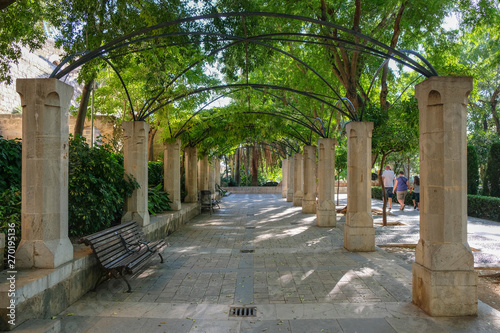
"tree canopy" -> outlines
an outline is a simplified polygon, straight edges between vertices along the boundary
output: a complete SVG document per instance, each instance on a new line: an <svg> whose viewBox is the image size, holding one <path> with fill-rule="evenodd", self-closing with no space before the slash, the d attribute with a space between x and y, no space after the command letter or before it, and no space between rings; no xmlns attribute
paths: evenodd
<svg viewBox="0 0 500 333"><path fill-rule="evenodd" d="M163 134L158 139L170 140L181 136L184 145L198 146L203 153L216 154L232 153L243 144L260 142L273 146L276 151L291 153L304 145L313 144L321 137L337 138L340 144L343 124L349 121L369 120L375 122L373 153L383 160L393 153L415 154L418 147L418 115L412 87L430 75L472 75L476 80L469 113L470 143L477 145L498 140L500 124L497 108L500 91L499 0L441 0L430 2L423 0L320 0L302 1L280 0L209 0L186 1L124 0L73 0L62 2L20 0L0 11L0 80L10 83L9 68L20 56L19 45L37 48L44 43L43 24L54 26L56 43L64 49L64 56L74 55L61 69L61 75L78 64L82 83L97 79L96 108L99 113L116 115L121 120L148 120L155 131L160 128ZM458 17L459 26L454 29L446 29L442 24L451 17ZM479 164L484 167L487 153L477 149ZM427 58L432 66L420 58L414 51ZM226 101L219 106L214 100Z"/></svg>

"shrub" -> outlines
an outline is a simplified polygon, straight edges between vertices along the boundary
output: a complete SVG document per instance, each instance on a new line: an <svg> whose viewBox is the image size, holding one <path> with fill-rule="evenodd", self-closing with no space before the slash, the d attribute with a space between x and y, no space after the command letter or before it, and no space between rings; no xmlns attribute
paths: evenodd
<svg viewBox="0 0 500 333"><path fill-rule="evenodd" d="M163 184L159 184L156 186L148 189L148 209L150 214L154 215L158 213L161 213L165 211L171 210L170 203L172 202L169 198L167 192L162 191Z"/></svg>
<svg viewBox="0 0 500 333"><path fill-rule="evenodd" d="M486 171L484 180L483 185L483 195L485 196L500 197L500 142L495 142L491 145L490 149Z"/></svg>
<svg viewBox="0 0 500 333"><path fill-rule="evenodd" d="M90 234L110 227L112 223L120 221L125 198L131 196L132 192L139 186L136 181L129 176L124 174L122 159L112 152L111 146L105 145L90 147L82 137L70 138L69 145L69 193L68 202L69 232L71 236L81 236Z"/></svg>
<svg viewBox="0 0 500 333"><path fill-rule="evenodd" d="M500 222L500 198L480 196L474 195L468 195L468 215L471 216L495 221Z"/></svg>
<svg viewBox="0 0 500 333"><path fill-rule="evenodd" d="M152 161L148 162L148 184L150 187L153 186L160 184L163 186L164 180L164 163L160 161Z"/></svg>
<svg viewBox="0 0 500 333"><path fill-rule="evenodd" d="M0 193L12 187L21 189L21 176L22 154L22 145L20 141L16 140L5 140L0 135Z"/></svg>
<svg viewBox="0 0 500 333"><path fill-rule="evenodd" d="M0 193L0 202L2 203L0 206L0 233L8 234L9 224L14 223L15 227L15 247L17 247L21 239L21 193L20 189L14 186L12 186ZM0 263L0 270L1 270L3 263Z"/></svg>
<svg viewBox="0 0 500 333"><path fill-rule="evenodd" d="M476 149L474 145L468 145L467 148L467 193L472 195L476 195L478 191L479 181L479 172L478 157Z"/></svg>

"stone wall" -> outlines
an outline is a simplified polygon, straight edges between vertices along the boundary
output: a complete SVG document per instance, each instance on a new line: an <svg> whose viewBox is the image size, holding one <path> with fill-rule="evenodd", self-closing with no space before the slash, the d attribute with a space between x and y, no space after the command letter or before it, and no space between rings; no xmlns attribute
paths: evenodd
<svg viewBox="0 0 500 333"><path fill-rule="evenodd" d="M0 83L0 114L11 114L14 112L20 112L20 98L16 90L16 79L21 78L47 78L57 66L53 62L59 63L63 50L56 48L53 40L48 40L43 48L32 52L27 48L21 46L22 56L19 60L18 64L12 64L10 72L13 82L12 84L8 85L4 83ZM62 81L73 86L75 90L71 103L72 106L78 107L77 99L81 93L82 87L76 80L78 75L78 71L74 71L62 79Z"/></svg>
<svg viewBox="0 0 500 333"><path fill-rule="evenodd" d="M5 139L22 139L22 114L0 114L0 134ZM94 138L96 138L100 135L112 138L116 135L116 131L114 123L114 118L110 116L94 116ZM87 142L90 143L91 131L91 122L86 119L83 136L87 138ZM73 134L76 118L70 115L69 120L69 132Z"/></svg>

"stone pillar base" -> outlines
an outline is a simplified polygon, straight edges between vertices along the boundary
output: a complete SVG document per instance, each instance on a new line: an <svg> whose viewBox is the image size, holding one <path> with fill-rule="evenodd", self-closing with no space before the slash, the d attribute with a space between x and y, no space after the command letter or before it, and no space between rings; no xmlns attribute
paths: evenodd
<svg viewBox="0 0 500 333"><path fill-rule="evenodd" d="M296 206L301 207L302 205L303 198L303 194L301 193L294 193L293 198L293 206ZM288 202L288 197L287 200Z"/></svg>
<svg viewBox="0 0 500 333"><path fill-rule="evenodd" d="M477 297L477 274L473 271L433 271L417 263L413 263L412 269L413 275L412 295L413 303L422 309L431 316L468 316L477 315L478 306Z"/></svg>
<svg viewBox="0 0 500 333"><path fill-rule="evenodd" d="M137 212L126 212L123 216L121 220L122 223L126 223L129 222L133 220L137 221L140 226L144 226L149 225L150 221L150 217L149 213L145 214L141 214Z"/></svg>
<svg viewBox="0 0 500 333"><path fill-rule="evenodd" d="M333 210L319 210L319 208L316 212L317 218L317 226L320 227L336 227L336 212Z"/></svg>
<svg viewBox="0 0 500 333"><path fill-rule="evenodd" d="M303 199L302 202L302 213L309 214L315 214L316 212L317 205L316 200L309 200Z"/></svg>
<svg viewBox="0 0 500 333"><path fill-rule="evenodd" d="M375 251L375 245L374 241L375 237L375 227L353 227L346 224L344 228L344 246L348 251L355 252L370 252Z"/></svg>
<svg viewBox="0 0 500 333"><path fill-rule="evenodd" d="M63 239L58 239L46 241L40 240L22 240L16 252L16 268L45 268L49 269L56 268L61 265L70 261L73 259L73 246L68 238L61 238Z"/></svg>
<svg viewBox="0 0 500 333"><path fill-rule="evenodd" d="M289 190L287 191L286 200L288 202L293 202L293 190Z"/></svg>

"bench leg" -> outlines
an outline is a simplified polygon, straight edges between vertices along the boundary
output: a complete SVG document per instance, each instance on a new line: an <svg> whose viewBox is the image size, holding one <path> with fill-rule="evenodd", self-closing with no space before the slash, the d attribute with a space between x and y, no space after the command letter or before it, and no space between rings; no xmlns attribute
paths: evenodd
<svg viewBox="0 0 500 333"><path fill-rule="evenodd" d="M99 284L105 281L106 280L102 278L110 279L109 278L109 276L107 272L103 272L96 282L93 289L90 291L95 292Z"/></svg>
<svg viewBox="0 0 500 333"><path fill-rule="evenodd" d="M164 262L163 258L160 252L158 252L159 257L160 255L161 263L165 263Z"/></svg>
<svg viewBox="0 0 500 333"><path fill-rule="evenodd" d="M134 292L133 291L129 283L125 277L126 276L121 275L122 279L124 280L128 287L128 288L127 292L130 293Z"/></svg>

